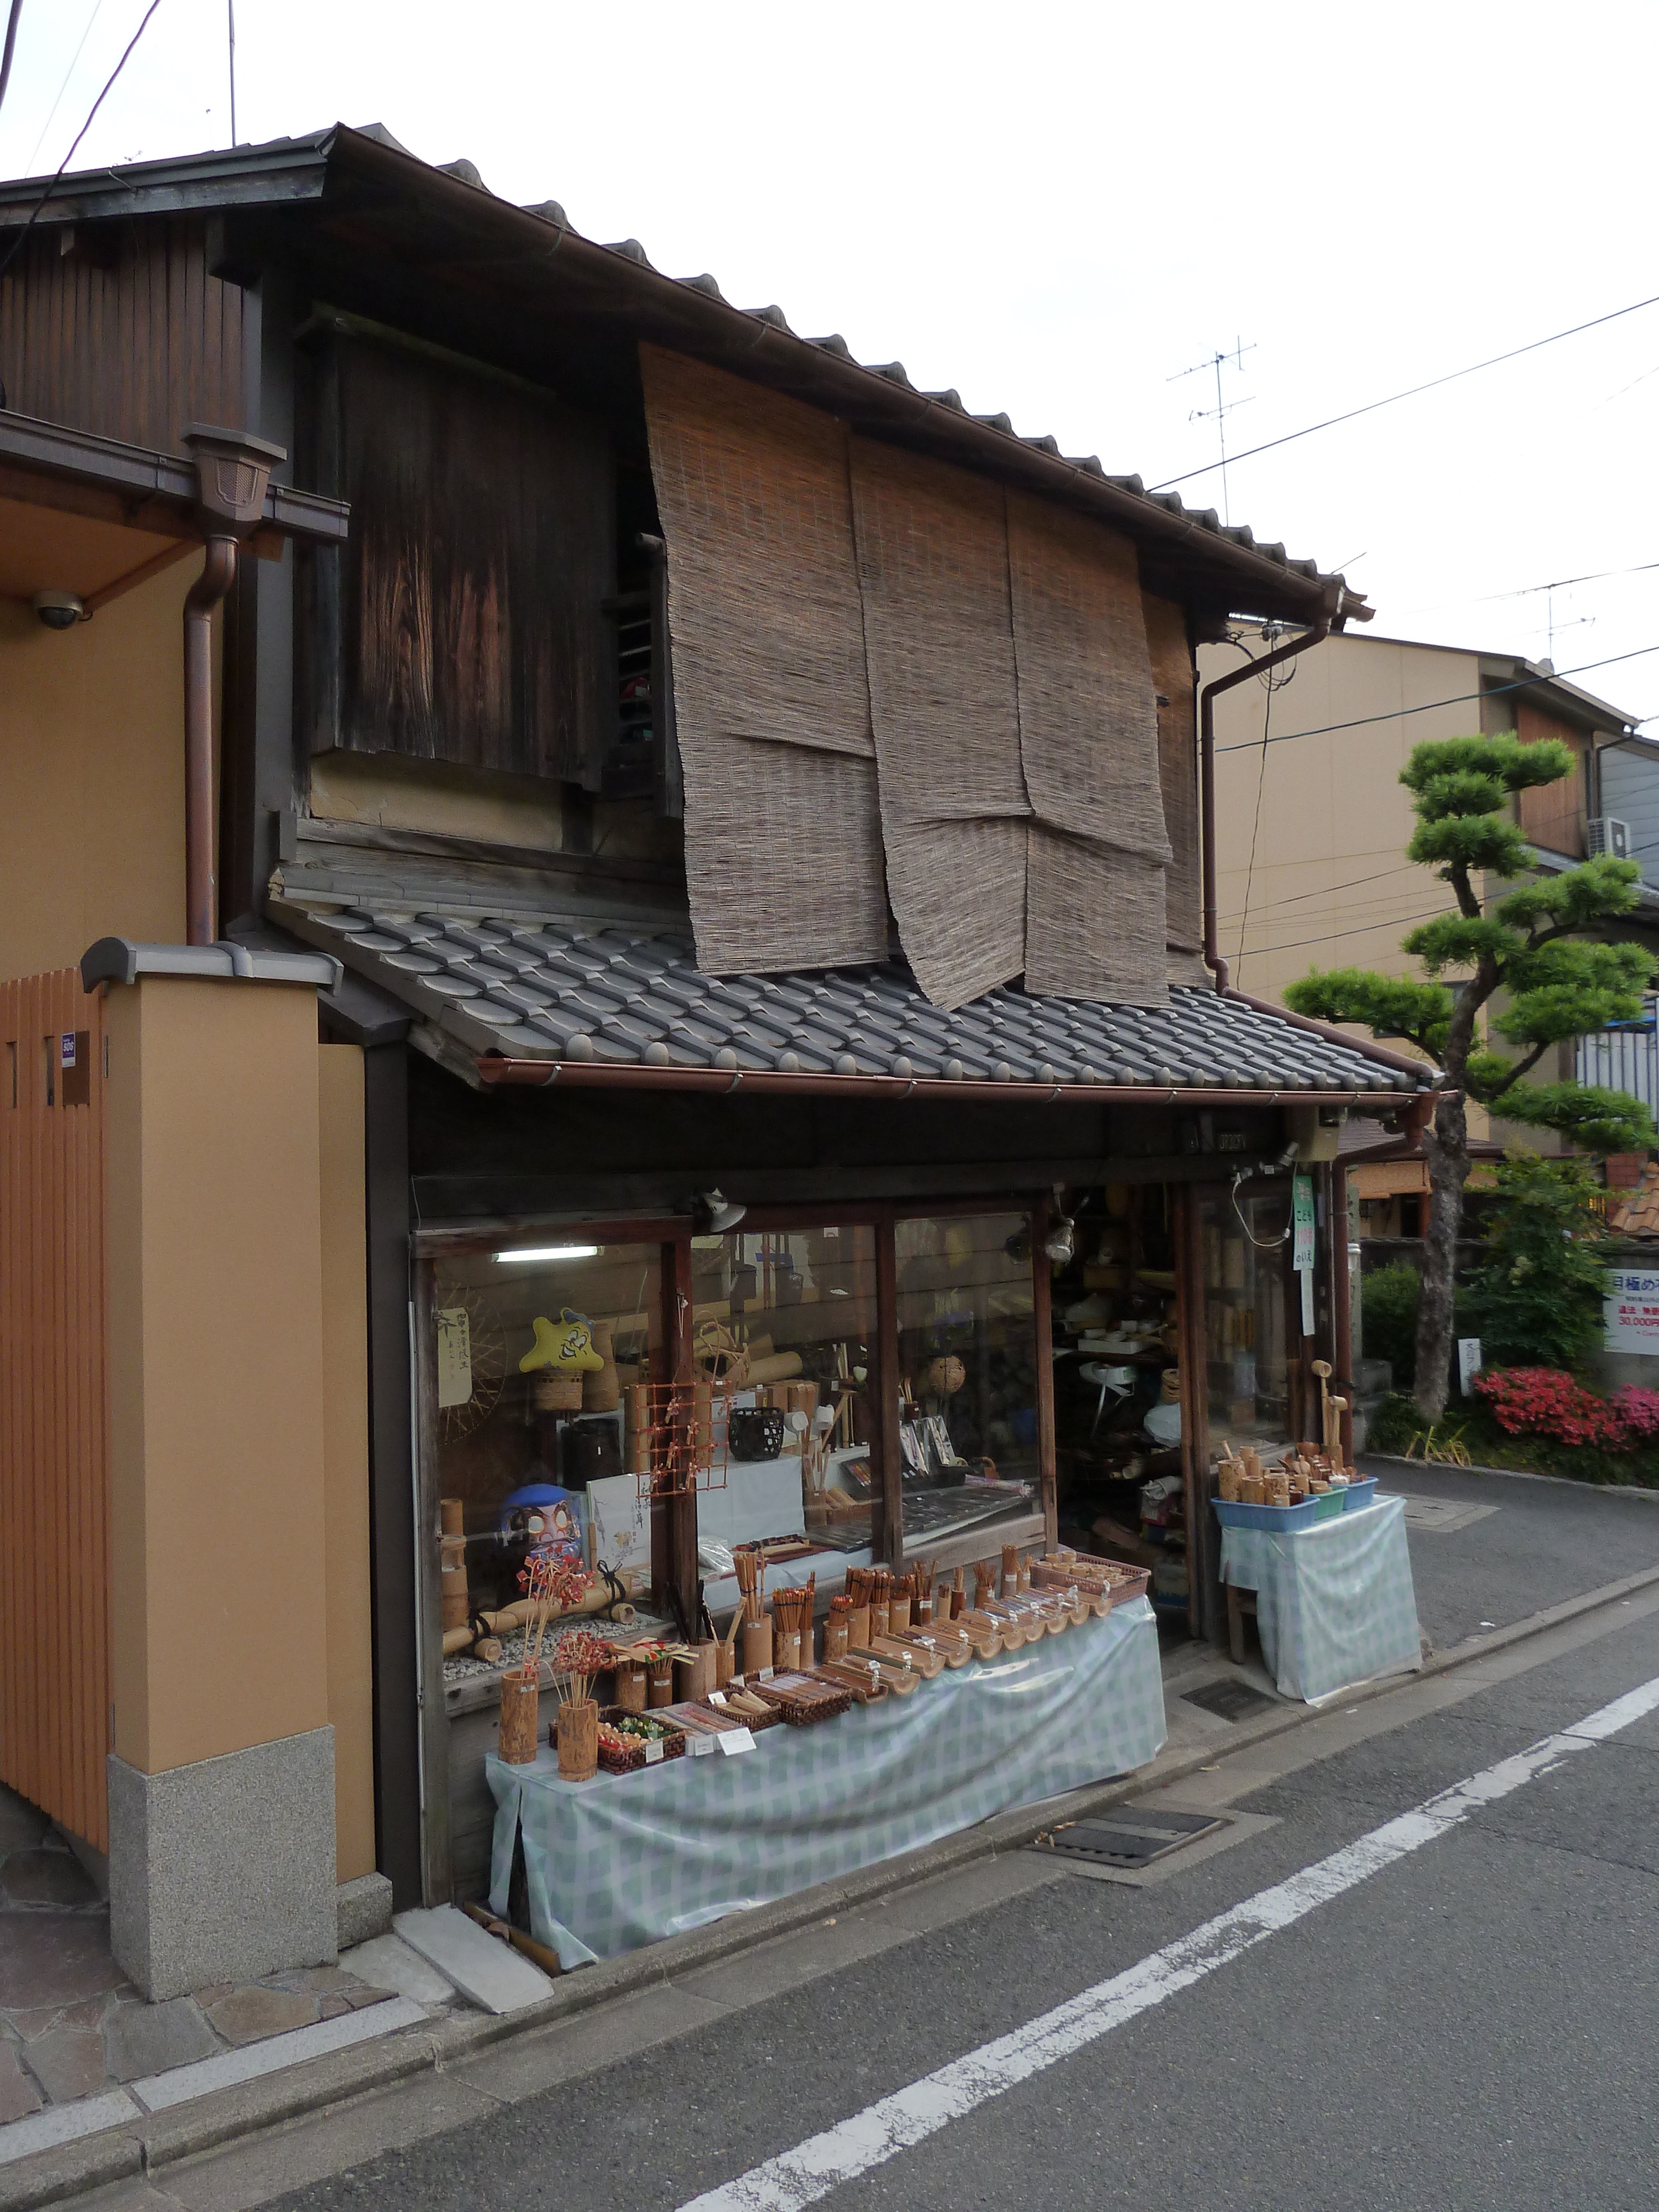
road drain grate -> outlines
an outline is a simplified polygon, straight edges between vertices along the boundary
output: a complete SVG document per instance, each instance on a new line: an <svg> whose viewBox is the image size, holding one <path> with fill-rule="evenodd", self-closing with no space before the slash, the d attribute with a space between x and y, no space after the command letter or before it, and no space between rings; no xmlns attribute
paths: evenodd
<svg viewBox="0 0 1659 2212"><path fill-rule="evenodd" d="M1057 1854L1134 1872L1227 1825L1224 1816L1129 1808L1111 1818L1071 1824L1053 1832L1049 1845Z"/></svg>
<svg viewBox="0 0 1659 2212"><path fill-rule="evenodd" d="M1223 1680L1181 1694L1183 1699L1228 1722L1237 1722L1270 1709L1275 1701L1242 1680Z"/></svg>

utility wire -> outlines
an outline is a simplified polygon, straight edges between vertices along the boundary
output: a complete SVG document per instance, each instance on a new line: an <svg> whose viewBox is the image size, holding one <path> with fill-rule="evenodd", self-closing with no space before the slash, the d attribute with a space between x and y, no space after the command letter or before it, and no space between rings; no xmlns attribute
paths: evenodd
<svg viewBox="0 0 1659 2212"><path fill-rule="evenodd" d="M26 171L32 173L35 159L46 138L88 39L101 11L105 0L95 1L73 56L25 164Z"/></svg>
<svg viewBox="0 0 1659 2212"><path fill-rule="evenodd" d="M3 105L12 67L17 33L21 19L23 0L10 0L3 49L0 51L0 105Z"/></svg>
<svg viewBox="0 0 1659 2212"><path fill-rule="evenodd" d="M1380 930L1403 927L1414 922L1435 918L1451 910L1443 906L1417 913L1381 921L1341 931L1325 933L1313 938L1252 948L1255 954L1294 950L1333 941L1356 934L1370 934Z"/></svg>
<svg viewBox="0 0 1659 2212"><path fill-rule="evenodd" d="M1242 975L1244 956L1244 939L1248 926L1251 887L1258 842L1273 688L1270 672L1266 688L1263 728L1251 844L1240 923L1238 962Z"/></svg>
<svg viewBox="0 0 1659 2212"><path fill-rule="evenodd" d="M1401 719L1453 704L1466 703L1601 668L1659 652L1658 644L1555 672L1553 677L1540 675L1526 677L1473 694L1458 695L1404 709L1396 709L1300 732L1282 733L1270 741L1279 743ZM1218 754L1239 750L1249 750L1263 741L1252 738L1215 748Z"/></svg>
<svg viewBox="0 0 1659 2212"><path fill-rule="evenodd" d="M1436 378L1376 401L1371 402L1227 458L1228 466L1385 408L1644 309L1659 304L1659 294L1644 300ZM1149 491L1158 492L1213 472L1222 464L1214 462L1148 487Z"/></svg>
<svg viewBox="0 0 1659 2212"><path fill-rule="evenodd" d="M20 252L35 222L90 128L104 100L113 86L160 5L161 0L150 0L150 4L90 109L76 137L3 258L0 259L0 278L3 276Z"/></svg>
<svg viewBox="0 0 1659 2212"><path fill-rule="evenodd" d="M1445 608L1490 604L1522 596L1534 595L1596 580L1604 580L1659 569L1659 562L1651 562L1619 568L1554 580L1532 586L1450 601L1425 603L1398 611L1401 617L1419 613L1438 611Z"/></svg>
<svg viewBox="0 0 1659 2212"><path fill-rule="evenodd" d="M1256 908L1258 914L1270 913L1283 906L1316 897L1330 897L1370 883L1385 879L1413 868L1415 864L1401 861L1397 867L1334 886L1323 886L1267 902ZM1229 921L1235 917L1231 910L1220 918Z"/></svg>

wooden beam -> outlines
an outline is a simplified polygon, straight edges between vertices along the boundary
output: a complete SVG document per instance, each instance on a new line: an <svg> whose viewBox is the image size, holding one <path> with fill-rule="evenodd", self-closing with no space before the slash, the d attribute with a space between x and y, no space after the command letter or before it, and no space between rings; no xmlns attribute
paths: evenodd
<svg viewBox="0 0 1659 2212"><path fill-rule="evenodd" d="M1047 1544L1051 1549L1058 1541L1055 1409L1052 1330L1052 1266L1042 1245L1051 1226L1052 1204L1046 1194L1037 1198L1031 1208L1031 1254L1036 1428L1040 1492Z"/></svg>
<svg viewBox="0 0 1659 2212"><path fill-rule="evenodd" d="M877 1399L872 1420L872 1547L874 1559L900 1571L903 1560L902 1475L903 1463L900 1432L900 1368L895 1219L890 1210L885 1210L874 1228L877 1270L877 1335L873 1377Z"/></svg>

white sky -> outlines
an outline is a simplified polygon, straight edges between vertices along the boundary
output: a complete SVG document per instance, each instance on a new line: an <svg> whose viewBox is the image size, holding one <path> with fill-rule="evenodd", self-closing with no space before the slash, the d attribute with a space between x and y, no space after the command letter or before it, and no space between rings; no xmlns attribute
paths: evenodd
<svg viewBox="0 0 1659 2212"><path fill-rule="evenodd" d="M1238 337L1255 349L1224 381L1235 450L1657 293L1650 113L1659 21L1653 0L1600 0L1583 12L1533 0L1447 0L1377 9L1031 1L1017 9L841 0L832 8L726 0L586 6L333 0L237 0L239 137L246 141L378 119L425 159L472 158L493 191L518 201L562 200L577 229L604 241L634 235L671 275L711 270L737 305L779 304L799 331L842 331L860 359L902 359L913 378L1152 483L1215 459L1213 377L1168 380ZM1377 631L1544 656L1547 598L1487 595L1658 559L1659 306L1531 356L1229 470L1231 519L1348 575L1378 606ZM165 0L76 158L76 168L229 143L225 0ZM0 133L0 174L55 168L145 7L141 1L27 0ZM1558 592L1553 659L1563 672L1659 644L1659 569ZM1659 716L1659 650L1577 678L1634 717ZM1218 473L1179 487L1188 501L1222 503Z"/></svg>

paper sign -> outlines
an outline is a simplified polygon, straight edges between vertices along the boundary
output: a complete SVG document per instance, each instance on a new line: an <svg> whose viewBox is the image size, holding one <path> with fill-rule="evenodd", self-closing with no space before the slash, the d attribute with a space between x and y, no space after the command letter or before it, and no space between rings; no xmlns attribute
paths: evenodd
<svg viewBox="0 0 1659 2212"><path fill-rule="evenodd" d="M76 1064L76 1034L72 1032L60 1033L60 1065L64 1069L73 1069Z"/></svg>
<svg viewBox="0 0 1659 2212"><path fill-rule="evenodd" d="M688 1735L687 1744L689 1754L693 1757L706 1755L713 1753L716 1747L717 1739L712 1735L698 1734Z"/></svg>
<svg viewBox="0 0 1659 2212"><path fill-rule="evenodd" d="M729 1756L752 1750L755 1747L753 1735L746 1727L722 1733L717 1740L722 1753Z"/></svg>
<svg viewBox="0 0 1659 2212"><path fill-rule="evenodd" d="M1483 1364L1482 1341L1479 1337L1457 1340L1457 1347L1460 1394L1468 1398L1472 1395L1474 1376L1480 1371Z"/></svg>
<svg viewBox="0 0 1659 2212"><path fill-rule="evenodd" d="M763 1681L770 1681L774 1677L775 1669L769 1666L760 1668L758 1672L757 1679Z"/></svg>
<svg viewBox="0 0 1659 2212"><path fill-rule="evenodd" d="M1604 1298L1605 1343L1607 1350L1659 1357L1659 1273L1641 1270L1612 1269L1607 1276L1608 1295Z"/></svg>
<svg viewBox="0 0 1659 2212"><path fill-rule="evenodd" d="M467 1405L473 1395L469 1315L465 1308L439 1309L435 1315L437 1331L437 1400L440 1409Z"/></svg>
<svg viewBox="0 0 1659 2212"><path fill-rule="evenodd" d="M1312 1178L1304 1175L1293 1176L1292 1191L1293 1243L1292 1249L1292 1265L1298 1271L1311 1270L1315 1263L1316 1215Z"/></svg>
<svg viewBox="0 0 1659 2212"><path fill-rule="evenodd" d="M645 1762L647 1765L660 1762L664 1756L664 1746L661 1739L647 1739L645 1743Z"/></svg>
<svg viewBox="0 0 1659 2212"><path fill-rule="evenodd" d="M708 1702L717 1707L724 1707L727 1702L724 1691L715 1690L709 1693Z"/></svg>

